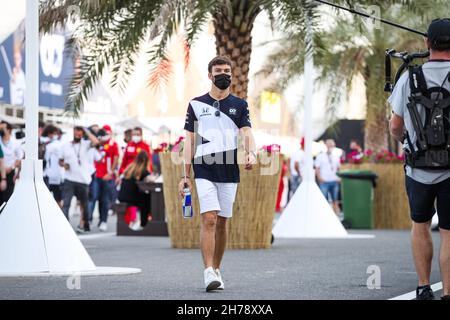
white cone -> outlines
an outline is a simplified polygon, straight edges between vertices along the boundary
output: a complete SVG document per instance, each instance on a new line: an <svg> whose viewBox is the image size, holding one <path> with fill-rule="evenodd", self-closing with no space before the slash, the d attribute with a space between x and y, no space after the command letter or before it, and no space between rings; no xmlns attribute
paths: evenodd
<svg viewBox="0 0 450 320"><path fill-rule="evenodd" d="M339 238L348 236L347 232L332 209L330 205L326 200L316 183L313 181L303 181L295 193L280 217L273 230L274 237L279 238Z"/></svg>
<svg viewBox="0 0 450 320"><path fill-rule="evenodd" d="M0 274L6 274L10 273L19 274L35 273L40 272L60 273L94 271L96 267L43 181L42 172L42 161L23 160L21 177L16 186L15 191L0 215Z"/></svg>

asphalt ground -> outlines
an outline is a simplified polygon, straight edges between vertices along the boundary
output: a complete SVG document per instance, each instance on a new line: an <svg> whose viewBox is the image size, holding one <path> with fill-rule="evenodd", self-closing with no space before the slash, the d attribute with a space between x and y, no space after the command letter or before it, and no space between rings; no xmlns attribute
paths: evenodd
<svg viewBox="0 0 450 320"><path fill-rule="evenodd" d="M82 235L80 238L97 266L142 268L142 274L119 276L87 276L80 279L78 287L68 286L68 277L18 278L0 278L0 299L101 299L202 300L212 299L217 300L313 300L381 300L390 299L415 290L417 280L412 259L408 231L367 230L349 232L375 235L374 239L321 240L313 239L276 239L271 249L261 250L227 250L223 261L222 272L225 283L225 291L206 293L203 284L203 269L200 250L171 249L169 237L119 237L115 236L115 216L109 218L109 233L101 233L94 227L91 235ZM439 233L434 232L435 252L432 274L432 284L440 281L438 261ZM379 283L370 279L379 274Z"/></svg>

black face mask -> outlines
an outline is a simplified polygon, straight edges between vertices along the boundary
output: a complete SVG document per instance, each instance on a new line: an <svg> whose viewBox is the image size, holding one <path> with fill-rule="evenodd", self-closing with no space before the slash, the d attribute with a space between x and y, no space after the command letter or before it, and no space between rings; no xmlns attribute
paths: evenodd
<svg viewBox="0 0 450 320"><path fill-rule="evenodd" d="M74 138L74 142L77 143L79 143L81 140L81 138Z"/></svg>
<svg viewBox="0 0 450 320"><path fill-rule="evenodd" d="M5 131L4 130L0 130L0 137L4 137L5 133Z"/></svg>
<svg viewBox="0 0 450 320"><path fill-rule="evenodd" d="M214 76L214 85L218 88L222 90L225 90L229 88L231 84L231 76L227 74L221 74Z"/></svg>

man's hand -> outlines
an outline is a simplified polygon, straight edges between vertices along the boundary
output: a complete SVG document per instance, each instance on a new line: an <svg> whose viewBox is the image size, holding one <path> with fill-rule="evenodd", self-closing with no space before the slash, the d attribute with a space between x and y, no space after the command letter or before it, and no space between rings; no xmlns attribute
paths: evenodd
<svg viewBox="0 0 450 320"><path fill-rule="evenodd" d="M108 181L112 180L113 178L112 174L108 174L110 173L106 174L103 178L103 180Z"/></svg>
<svg viewBox="0 0 450 320"><path fill-rule="evenodd" d="M192 183L190 179L191 178L182 178L179 184L179 193L182 199L184 196L185 183L186 183L189 189L192 190Z"/></svg>
<svg viewBox="0 0 450 320"><path fill-rule="evenodd" d="M6 180L2 180L0 183L0 191L5 191L7 187L7 182Z"/></svg>
<svg viewBox="0 0 450 320"><path fill-rule="evenodd" d="M247 154L245 158L245 169L247 170L251 170L256 163L257 163L255 153L253 152L251 152Z"/></svg>

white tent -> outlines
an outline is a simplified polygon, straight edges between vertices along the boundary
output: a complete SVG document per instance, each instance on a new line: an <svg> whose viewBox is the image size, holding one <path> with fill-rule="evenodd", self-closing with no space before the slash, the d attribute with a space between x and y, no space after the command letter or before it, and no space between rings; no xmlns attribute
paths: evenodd
<svg viewBox="0 0 450 320"><path fill-rule="evenodd" d="M304 81L305 99L305 116L304 120L306 161L304 173L304 180L281 215L273 230L273 235L278 238L347 238L349 236L317 185L314 178L312 151L312 111L314 91L314 80L313 76L314 68L312 50L306 54L305 65L305 77ZM309 22L307 36L310 44L313 41L311 23ZM366 237L357 235L356 237Z"/></svg>
<svg viewBox="0 0 450 320"><path fill-rule="evenodd" d="M0 208L0 276L28 276L90 274L111 274L138 273L141 269L107 268L101 268L96 266L78 238L45 184L43 180L43 170L42 161L38 160L38 74L39 62L38 55L39 37L38 26L39 16L38 9L39 1L28 1L26 11L26 52L31 53L26 55L26 96L25 100L26 110L26 142L25 147L26 159L22 161L21 179L17 183L13 194L6 204Z"/></svg>

